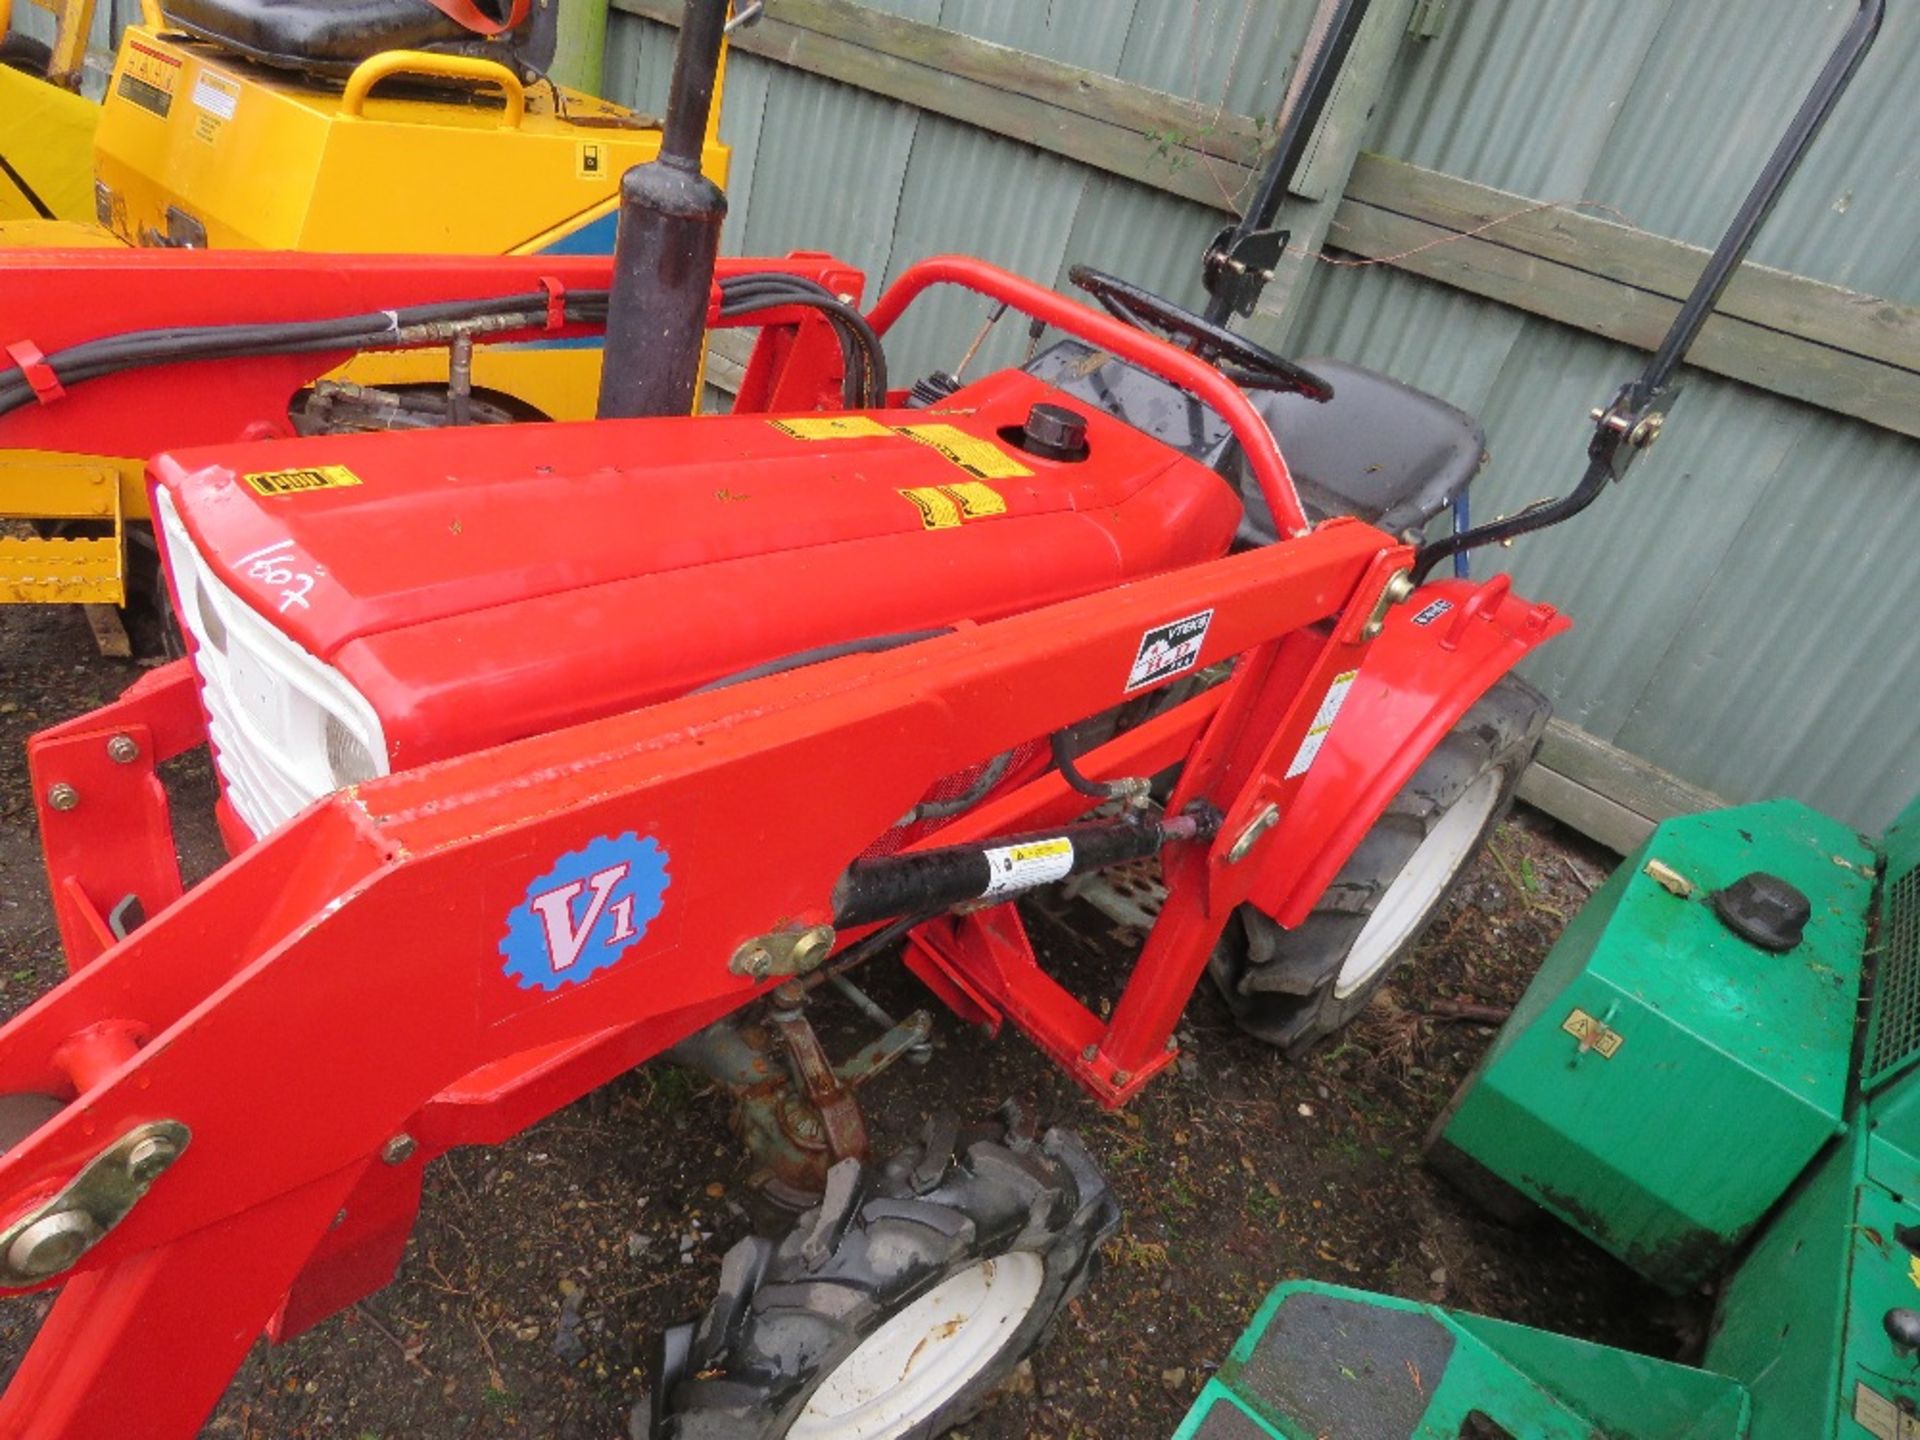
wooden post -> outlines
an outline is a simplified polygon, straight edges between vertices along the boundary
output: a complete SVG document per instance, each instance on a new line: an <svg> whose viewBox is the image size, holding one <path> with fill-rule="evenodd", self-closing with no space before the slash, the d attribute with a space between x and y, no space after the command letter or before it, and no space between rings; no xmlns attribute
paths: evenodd
<svg viewBox="0 0 1920 1440"><path fill-rule="evenodd" d="M1350 49L1346 65L1274 222L1292 233L1289 245L1253 314L1242 327L1251 338L1282 354L1327 234L1403 41L1416 0L1373 0ZM1305 63L1323 36L1334 0L1323 0L1278 118L1280 122L1297 98Z"/></svg>
<svg viewBox="0 0 1920 1440"><path fill-rule="evenodd" d="M610 0L547 0L559 5L557 47L550 73L556 83L599 96L603 87L604 56Z"/></svg>

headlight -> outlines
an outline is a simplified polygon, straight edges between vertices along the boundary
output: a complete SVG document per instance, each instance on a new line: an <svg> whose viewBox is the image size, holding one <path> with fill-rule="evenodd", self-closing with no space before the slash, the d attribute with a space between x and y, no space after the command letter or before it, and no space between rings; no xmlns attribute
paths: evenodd
<svg viewBox="0 0 1920 1440"><path fill-rule="evenodd" d="M325 743L328 767L336 786L342 788L375 778L382 772L365 743L334 714L327 713L324 723Z"/></svg>

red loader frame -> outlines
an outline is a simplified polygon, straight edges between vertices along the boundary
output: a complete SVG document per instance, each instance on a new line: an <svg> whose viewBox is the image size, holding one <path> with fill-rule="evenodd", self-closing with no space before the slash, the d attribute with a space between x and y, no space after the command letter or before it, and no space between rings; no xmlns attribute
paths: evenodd
<svg viewBox="0 0 1920 1440"><path fill-rule="evenodd" d="M745 943L831 922L833 891L847 866L942 777L1114 706L1147 629L1211 610L1198 667L1234 660L1229 677L1082 757L1091 775L1140 775L1182 765L1166 815L1210 805L1219 826L1161 851L1169 898L1107 1020L1043 973L1010 902L930 921L914 930L907 961L958 1014L993 1026L1009 1018L1105 1105L1120 1105L1174 1056L1173 1028L1233 907L1253 897L1282 920L1298 917L1423 756L1491 682L1566 621L1492 583L1438 582L1393 609L1411 549L1355 520L1306 527L1272 438L1239 391L1195 358L978 262L947 258L910 269L871 314L881 331L929 284L958 283L1026 311L1191 389L1221 413L1245 448L1289 540L887 652L846 657L430 765L333 794L182 894L157 763L206 739L188 664L156 670L113 704L35 737L29 751L56 903L74 972L0 1031L0 1095L49 1097L50 1115L0 1158L0 1253L89 1209L110 1214L63 1272L1 1289L65 1287L0 1405L0 1434L38 1440L191 1436L257 1335L290 1336L390 1280L417 1209L424 1162L455 1145L497 1143L763 994L728 962ZM537 876L604 836L645 836L668 858L660 909L619 964L556 992L522 988L500 970L501 931ZM291 256L75 256L129 300L143 271L152 303L186 278L261 287L252 299L202 292L197 322L270 303L311 315L313 302L267 301ZM525 285L519 261L328 260L347 308ZM1097 804L1051 771L952 820L932 838L943 846L1062 825ZM751 408L804 388L817 406L835 378L804 323L762 342ZM308 356L267 380L234 373L221 419L226 434L282 414L288 391L341 358ZM1313 767L1286 773L1336 675L1362 676ZM118 939L107 916L129 894L152 919ZM1452 601L1443 623L1414 625L1412 615L1439 597ZM591 284L606 262L580 261L564 282ZM0 262L0 313L21 276Z"/></svg>

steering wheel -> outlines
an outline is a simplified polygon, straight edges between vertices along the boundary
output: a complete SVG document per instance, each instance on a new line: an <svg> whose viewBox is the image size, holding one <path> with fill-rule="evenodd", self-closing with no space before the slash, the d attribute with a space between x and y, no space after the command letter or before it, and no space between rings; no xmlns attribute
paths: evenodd
<svg viewBox="0 0 1920 1440"><path fill-rule="evenodd" d="M1252 341L1125 280L1083 265L1072 266L1068 278L1122 322L1179 344L1212 365L1243 389L1292 391L1320 403L1333 399L1334 387L1322 377Z"/></svg>

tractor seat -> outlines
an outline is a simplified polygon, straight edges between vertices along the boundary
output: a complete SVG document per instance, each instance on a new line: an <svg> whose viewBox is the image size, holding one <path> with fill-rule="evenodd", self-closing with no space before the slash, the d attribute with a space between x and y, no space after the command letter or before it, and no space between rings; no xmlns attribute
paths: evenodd
<svg viewBox="0 0 1920 1440"><path fill-rule="evenodd" d="M1308 357L1299 363L1331 382L1335 398L1322 404L1288 392L1263 392L1250 397L1280 445L1308 517L1316 522L1337 515L1353 515L1397 536L1420 531L1429 519L1447 509L1477 474L1485 458L1484 432L1476 419L1439 399L1374 371L1327 357ZM1241 489L1246 513L1236 540L1242 546L1272 544L1277 534L1270 514L1235 447L1228 475Z"/></svg>
<svg viewBox="0 0 1920 1440"><path fill-rule="evenodd" d="M519 31L491 39L470 30L425 0L162 0L165 19L189 33L260 62L314 74L345 75L375 54L398 49L446 51L502 58L509 49L537 69L551 61L553 7L534 4ZM480 10L497 17L506 15L508 0L477 0Z"/></svg>

